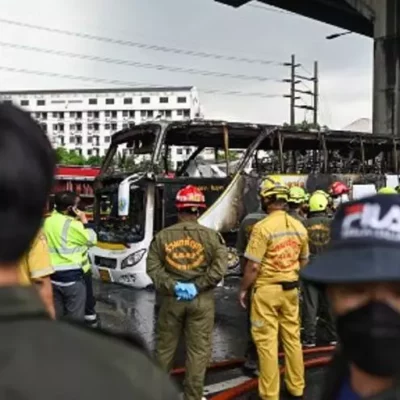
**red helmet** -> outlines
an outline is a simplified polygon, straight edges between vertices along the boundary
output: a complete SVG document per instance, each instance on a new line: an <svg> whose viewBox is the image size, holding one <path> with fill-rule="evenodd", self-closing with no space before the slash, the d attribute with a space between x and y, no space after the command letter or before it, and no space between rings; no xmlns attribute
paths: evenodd
<svg viewBox="0 0 400 400"><path fill-rule="evenodd" d="M203 193L196 186L188 185L177 192L176 199L176 206L178 210L186 208L206 208L205 197Z"/></svg>
<svg viewBox="0 0 400 400"><path fill-rule="evenodd" d="M349 187L344 183L339 181L335 181L337 182L332 183L329 189L329 194L332 196L340 196L344 194L348 194L350 191Z"/></svg>

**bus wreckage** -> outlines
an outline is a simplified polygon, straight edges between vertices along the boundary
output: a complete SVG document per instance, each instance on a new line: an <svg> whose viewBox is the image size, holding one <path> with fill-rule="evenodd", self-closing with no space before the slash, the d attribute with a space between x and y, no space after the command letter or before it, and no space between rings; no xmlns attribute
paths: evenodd
<svg viewBox="0 0 400 400"><path fill-rule="evenodd" d="M208 208L199 219L199 223L222 232L230 251L229 272L237 270L238 258L234 248L238 226L246 214L258 210L259 204L257 192L262 178L267 174L281 175L286 184L303 186L309 192L319 189L326 190L333 181L340 180L352 187L354 197L373 192L383 186L396 186L398 182L398 151L399 139L388 135L376 135L343 131L307 132L268 125L203 120L199 121L169 122L159 121L141 124L114 134L95 185L94 221L98 236L98 245L90 250L94 276L104 281L120 283L138 288L150 287L152 283L146 272L146 255L153 236L162 229L177 222L177 213L175 207L175 195L179 189L189 184L196 185L204 192ZM173 145L189 150L187 159L175 168L171 168L170 152ZM108 209L106 218L104 213Z"/></svg>

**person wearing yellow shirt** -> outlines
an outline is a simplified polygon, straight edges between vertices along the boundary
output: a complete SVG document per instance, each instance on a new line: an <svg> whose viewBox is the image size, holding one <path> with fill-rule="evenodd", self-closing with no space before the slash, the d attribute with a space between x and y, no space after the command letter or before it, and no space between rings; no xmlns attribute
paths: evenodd
<svg viewBox="0 0 400 400"><path fill-rule="evenodd" d="M279 400L280 380L278 357L278 332L282 341L285 357L285 379L286 387L292 399L302 399L305 385L303 356L300 338L299 301L299 270L307 263L309 256L308 234L306 229L301 222L290 216L286 211L286 205L289 193L289 189L275 178L267 177L263 183L260 192L262 207L268 216L254 226L244 256L247 260L244 275L241 283L239 299L242 307L246 308L248 292L252 286L251 313L252 336L257 349L259 360L259 397L263 400Z"/></svg>
<svg viewBox="0 0 400 400"><path fill-rule="evenodd" d="M42 231L39 231L28 252L24 255L19 264L19 278L20 284L24 286L35 285L45 306L48 311L51 318L55 319L55 310L53 300L52 286L50 276L54 271L51 265L50 256L46 238Z"/></svg>

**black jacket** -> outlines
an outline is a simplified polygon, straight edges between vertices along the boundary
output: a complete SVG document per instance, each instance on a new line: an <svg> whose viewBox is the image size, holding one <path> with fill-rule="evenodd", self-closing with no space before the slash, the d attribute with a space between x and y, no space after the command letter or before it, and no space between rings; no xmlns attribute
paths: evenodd
<svg viewBox="0 0 400 400"><path fill-rule="evenodd" d="M179 398L179 394L167 375L156 366L141 347L140 341L132 340L119 340L108 334L63 322L50 320L34 288L8 287L0 289L0 330L1 334L0 349L0 368L1 372L0 389L0 399L17 399L68 400L90 399L103 400L135 399L148 400L174 400Z"/></svg>
<svg viewBox="0 0 400 400"><path fill-rule="evenodd" d="M344 381L349 374L349 368L348 363L344 356L338 352L334 356L328 368L327 375L326 375L321 397L320 396L320 400L337 400L338 395ZM362 400L400 400L400 385L397 386L382 393Z"/></svg>

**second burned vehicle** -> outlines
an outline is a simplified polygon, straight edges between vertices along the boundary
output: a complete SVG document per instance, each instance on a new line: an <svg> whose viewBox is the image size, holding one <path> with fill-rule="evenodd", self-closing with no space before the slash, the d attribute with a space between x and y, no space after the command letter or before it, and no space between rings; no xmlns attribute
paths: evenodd
<svg viewBox="0 0 400 400"><path fill-rule="evenodd" d="M162 229L176 222L175 196L179 189L189 184L197 186L205 193L208 210L200 217L199 222L222 233L230 250L230 272L237 266L238 258L234 250L237 228L244 216L258 208L257 190L261 178L267 174L280 175L287 184L303 186L306 190L325 189L335 180L340 180L350 185L373 184L378 188L387 184L387 175L398 175L397 139L389 136L336 131L332 132L302 132L266 125L203 120L199 121L145 123L114 134L96 183L95 208L93 213L100 243L90 252L95 275L103 280L144 288L152 283L145 270L145 261L149 245L154 235ZM187 159L172 169L169 150L176 145L187 153ZM104 218L104 209L110 210Z"/></svg>

